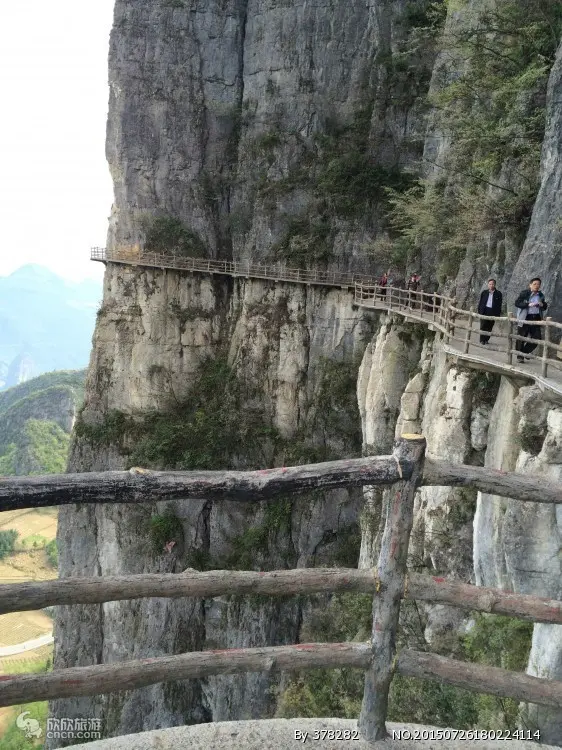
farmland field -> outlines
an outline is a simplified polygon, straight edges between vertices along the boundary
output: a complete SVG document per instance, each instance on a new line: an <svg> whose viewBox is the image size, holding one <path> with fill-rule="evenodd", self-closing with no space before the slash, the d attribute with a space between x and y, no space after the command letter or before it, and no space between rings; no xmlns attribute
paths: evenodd
<svg viewBox="0 0 562 750"><path fill-rule="evenodd" d="M19 535L18 539L19 543L27 537L34 535L39 535L44 537L49 541L56 537L57 519L57 509L48 508L41 512L35 510L5 511L0 514L0 530L6 530L13 529L17 531Z"/></svg>
<svg viewBox="0 0 562 750"><path fill-rule="evenodd" d="M44 613L40 611L31 611L23 613L11 613L0 616L0 646L8 646L17 644L37 638L46 634L52 631L53 623L51 619Z"/></svg>
<svg viewBox="0 0 562 750"><path fill-rule="evenodd" d="M53 645L48 645L22 655L7 657L0 659L0 675L12 673L23 674L43 672L52 666ZM0 708L0 749L3 745L3 740L9 741L9 736L14 742L14 733L17 737L19 732L14 725L18 713L26 710L31 712L31 716L38 719L44 728L44 720L47 714L47 703L40 702L21 706ZM28 750L38 745L38 741L24 741L22 737L22 744L17 743L17 747L24 747ZM10 747L15 746L10 743Z"/></svg>
<svg viewBox="0 0 562 750"><path fill-rule="evenodd" d="M0 583L17 583L32 580L49 580L57 578L57 572L50 564L46 553L44 549L38 549L25 552L20 552L10 555L0 562Z"/></svg>

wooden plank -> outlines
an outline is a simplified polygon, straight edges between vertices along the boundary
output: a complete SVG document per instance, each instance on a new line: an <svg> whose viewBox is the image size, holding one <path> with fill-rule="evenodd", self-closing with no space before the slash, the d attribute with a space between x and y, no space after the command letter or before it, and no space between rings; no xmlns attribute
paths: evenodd
<svg viewBox="0 0 562 750"><path fill-rule="evenodd" d="M440 461L429 459L425 461L423 485L456 486L472 486L487 494L498 495L524 501L551 504L562 504L562 483L557 483L546 480L533 475L525 475L517 473L508 473L486 467L481 467L466 465L455 465Z"/></svg>
<svg viewBox="0 0 562 750"><path fill-rule="evenodd" d="M371 659L369 644L359 643L314 643L271 647L209 651L143 659L118 663L56 670L48 674L14 675L0 675L0 707L68 697L105 694L125 690L131 690L160 683L188 679L197 679L220 674L234 674L250 672L268 672L273 669L284 670L296 670L316 668L367 667Z"/></svg>
<svg viewBox="0 0 562 750"><path fill-rule="evenodd" d="M391 489L392 496L389 502L377 569L377 576L380 583L373 604L373 617L371 643L373 657L371 667L366 671L364 695L358 725L363 738L369 741L381 740L388 736L386 725L389 689L393 677L395 653L401 601L405 586L408 549L414 514L414 497L422 476L426 440L420 435L403 435L397 443L394 455L397 462L406 461L414 466L411 477L399 483Z"/></svg>
<svg viewBox="0 0 562 750"><path fill-rule="evenodd" d="M498 668L454 660L433 654L407 650L400 652L397 661L397 672L404 676L432 680L438 680L447 684L472 691L562 709L562 682L534 677L523 673L518 673Z"/></svg>
<svg viewBox="0 0 562 750"><path fill-rule="evenodd" d="M0 510L7 510L79 503L141 503L162 500L202 498L250 501L273 499L285 493L301 493L316 489L328 490L339 487L383 484L393 484L402 476L408 479L413 468L405 458L399 465L393 456L380 456L253 471L220 471L164 472L133 468L128 471L97 472L21 477L0 477Z"/></svg>

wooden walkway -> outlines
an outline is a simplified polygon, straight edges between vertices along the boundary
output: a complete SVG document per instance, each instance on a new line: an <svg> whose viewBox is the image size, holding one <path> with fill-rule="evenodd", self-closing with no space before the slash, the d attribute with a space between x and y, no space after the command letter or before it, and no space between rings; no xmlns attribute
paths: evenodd
<svg viewBox="0 0 562 750"><path fill-rule="evenodd" d="M542 338L532 356L523 363L517 362L516 343L520 332L513 316L497 318L489 343L485 346L479 343L480 316L475 312L457 308L455 299L443 295L422 293L392 287L380 288L377 279L366 275L292 268L280 265L254 263L249 261L232 261L192 258L166 253L146 252L136 246L111 251L101 248L92 248L91 259L96 261L235 277L259 279L353 290L355 304L360 307L397 314L413 322L420 323L441 334L443 350L452 358L469 366L534 382L543 390L562 398L562 346L556 343L562 334L562 325L549 319L539 324L543 329Z"/></svg>

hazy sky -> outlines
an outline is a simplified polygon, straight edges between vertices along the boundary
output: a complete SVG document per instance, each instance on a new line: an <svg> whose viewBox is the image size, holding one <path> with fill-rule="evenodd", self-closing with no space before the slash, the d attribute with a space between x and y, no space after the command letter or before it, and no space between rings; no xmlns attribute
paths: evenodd
<svg viewBox="0 0 562 750"><path fill-rule="evenodd" d="M103 265L89 261L90 245L105 245L108 218L112 201L112 187L104 152L108 94L107 79L107 59L114 0L95 0L91 2L72 0L27 0L4 4L0 29L0 82L3 104L0 118L1 178L0 187L0 277L27 263L39 263L66 277L78 279L88 276L102 277Z"/></svg>

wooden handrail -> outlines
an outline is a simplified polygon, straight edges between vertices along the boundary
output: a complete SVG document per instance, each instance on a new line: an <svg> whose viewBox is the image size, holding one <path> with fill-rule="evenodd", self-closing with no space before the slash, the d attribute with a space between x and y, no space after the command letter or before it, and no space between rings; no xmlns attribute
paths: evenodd
<svg viewBox="0 0 562 750"><path fill-rule="evenodd" d="M116 503L144 503L156 500L232 500L254 502L261 500L273 500L286 493L301 493L316 489L331 489L346 486L389 485L410 477L413 467L401 457L392 455L340 460L316 464L251 471L155 471L137 468L131 470L20 477L0 477L0 511L81 503L93 504ZM562 485L539 477L469 465L457 465L426 458L421 485L472 486L483 492L535 503L562 504Z"/></svg>
<svg viewBox="0 0 562 750"><path fill-rule="evenodd" d="M191 597L210 598L227 595L253 595L284 596L298 594L306 595L343 591L374 594L381 583L372 569L300 568L295 570L259 571L241 571L217 570L201 572L189 569L180 574L145 574L93 577L76 577L47 581L32 581L0 585L0 614L36 610L55 606L79 604L96 604L113 601L126 601L144 598L174 598ZM510 616L529 621L550 624L562 624L562 601L541 597L513 593L492 588L480 587L436 576L428 576L409 571L403 593L405 599L446 604L463 609Z"/></svg>
<svg viewBox="0 0 562 750"><path fill-rule="evenodd" d="M213 675L255 672L269 672L273 669L291 671L306 669L351 667L369 669L372 658L369 643L312 643L271 647L234 649L186 653L178 655L148 658L111 664L61 669L46 674L6 675L0 677L0 707L61 698L97 695L140 688L166 682L189 679L199 679ZM477 664L468 663L414 650L404 650L397 657L395 667L397 673L406 676L439 681L469 690L562 709L562 682Z"/></svg>

